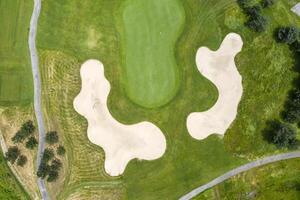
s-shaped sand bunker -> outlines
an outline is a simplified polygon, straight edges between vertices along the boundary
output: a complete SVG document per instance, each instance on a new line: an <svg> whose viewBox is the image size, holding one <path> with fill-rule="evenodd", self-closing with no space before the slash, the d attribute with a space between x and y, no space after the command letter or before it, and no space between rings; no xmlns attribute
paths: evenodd
<svg viewBox="0 0 300 200"><path fill-rule="evenodd" d="M234 33L229 33L225 38L217 51L212 51L205 47L199 48L196 57L196 62L199 72L215 84L218 90L219 94L218 100L212 108L204 112L191 113L187 119L187 127L191 136L196 139L203 139L214 133L224 135L226 131L237 115L237 109L243 92L242 83L242 78L237 69L235 64L234 57L242 50L243 42L239 35Z"/></svg>
<svg viewBox="0 0 300 200"><path fill-rule="evenodd" d="M159 158L164 154L166 147L166 140L161 130L150 122L143 122L132 125L123 125L112 117L107 107L107 100L110 90L110 85L104 75L104 68L102 63L96 60L87 60L81 67L80 71L82 82L82 87L80 93L74 100L74 107L76 111L87 119L88 123L88 127L87 132L89 140L93 143L102 147L105 153L105 171L112 176L117 176L123 173L129 161L135 158L147 160L153 160Z"/></svg>

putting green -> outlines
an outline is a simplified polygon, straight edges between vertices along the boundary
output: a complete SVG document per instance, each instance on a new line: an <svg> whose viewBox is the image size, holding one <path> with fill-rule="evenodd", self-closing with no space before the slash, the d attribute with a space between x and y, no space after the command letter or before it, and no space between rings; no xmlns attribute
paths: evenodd
<svg viewBox="0 0 300 200"><path fill-rule="evenodd" d="M122 7L122 27L123 31L120 31L122 47L122 80L124 81L126 93L133 102L145 107L156 107L165 104L173 98L179 86L179 78L180 72L175 60L175 44L182 30L185 19L185 13L180 1L176 0L127 0Z"/></svg>

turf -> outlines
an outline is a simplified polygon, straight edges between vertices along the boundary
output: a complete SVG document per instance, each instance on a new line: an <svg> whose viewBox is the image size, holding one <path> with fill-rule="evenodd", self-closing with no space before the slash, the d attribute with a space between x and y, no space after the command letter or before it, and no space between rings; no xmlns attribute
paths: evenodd
<svg viewBox="0 0 300 200"><path fill-rule="evenodd" d="M12 0L10 1L0 0L0 25L3 31L0 32L0 82L0 106L28 105L32 102L33 94L33 86L29 55L27 37L28 39L29 22L32 10L32 3L29 3L22 0Z"/></svg>
<svg viewBox="0 0 300 200"><path fill-rule="evenodd" d="M185 15L182 3L178 0L155 0L151 1L145 0L128 0L121 6L120 13L122 24L119 32L121 37L122 55L122 78L127 94L131 100L142 106L149 107L155 107L163 105L172 99L178 90L181 75L181 71L178 67L175 58L175 44L183 28Z"/></svg>
<svg viewBox="0 0 300 200"><path fill-rule="evenodd" d="M29 20L31 15L33 3L21 0L12 0L8 1L4 0L0 0L0 25L1 29L0 34L0 105L2 112L4 106L28 106L32 101L33 90L32 79L27 41ZM0 199L14 200L15 199L31 199L24 190L8 167L1 150L0 151Z"/></svg>
<svg viewBox="0 0 300 200"><path fill-rule="evenodd" d="M197 186L206 182L228 170L245 162L250 158L275 153L275 147L264 142L260 136L260 132L266 121L272 117L278 117L279 109L283 104L290 85L294 77L292 69L292 59L289 49L282 45L276 46L272 38L272 27L282 24L291 23L298 23L296 16L289 12L289 8L284 1L279 1L275 7L266 12L272 23L266 34L259 35L244 27L245 18L234 0L196 0L181 1L185 11L185 23L183 31L176 43L175 55L178 68L182 71L180 85L176 94L172 100L162 107L149 109L144 108L129 99L124 84L124 70L122 49L120 45L122 41L118 31L122 30L120 23L120 9L123 1L91 1L69 0L61 1L43 1L43 8L39 22L38 45L42 69L45 109L49 129L57 129L61 135L67 148L68 170L65 175L65 182L60 185L50 187L50 193L57 194L59 199L65 199L73 194L88 198L91 191L101 193L100 188L118 188L124 192L114 199L123 199L125 194L127 199L175 199ZM128 124L134 123L144 120L149 120L161 128L167 139L167 151L162 158L151 162L135 160L129 163L124 176L113 178L107 176L103 170L103 151L98 147L89 143L86 134L86 121L75 112L72 106L73 99L79 93L81 85L79 74L80 64L91 57L101 60L105 67L105 75L110 82L112 87L108 103L112 115L121 122ZM189 136L185 124L187 115L191 112L205 110L211 107L217 99L217 92L215 87L203 77L199 75L195 62L195 56L197 49L201 46L207 46L212 49L217 49L226 34L233 31L242 35L244 42L244 50L236 59L238 68L243 77L244 91L244 97L239 108L239 114L237 120L223 140L216 136L212 136L202 141L196 141ZM253 124L260 124L252 138L246 137L247 129L239 128L238 124L244 125L249 124L249 120ZM89 192L84 188L90 188Z"/></svg>

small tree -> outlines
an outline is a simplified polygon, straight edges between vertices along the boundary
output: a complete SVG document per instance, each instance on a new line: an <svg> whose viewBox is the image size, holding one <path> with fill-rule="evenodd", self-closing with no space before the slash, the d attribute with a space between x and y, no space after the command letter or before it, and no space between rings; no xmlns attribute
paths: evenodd
<svg viewBox="0 0 300 200"><path fill-rule="evenodd" d="M25 134L28 136L34 132L35 130L35 126L34 126L32 121L30 120L26 122L22 125L21 129L25 132Z"/></svg>
<svg viewBox="0 0 300 200"><path fill-rule="evenodd" d="M25 137L22 131L20 130L14 135L16 136L12 137L12 141L15 143L20 143L24 141Z"/></svg>
<svg viewBox="0 0 300 200"><path fill-rule="evenodd" d="M57 154L61 156L65 154L66 150L65 149L61 144L57 149Z"/></svg>
<svg viewBox="0 0 300 200"><path fill-rule="evenodd" d="M52 170L50 170L48 176L47 181L49 182L53 182L58 179L59 176L58 171Z"/></svg>
<svg viewBox="0 0 300 200"><path fill-rule="evenodd" d="M247 26L251 29L256 32L262 32L266 30L268 23L267 19L263 16L262 15L258 15L255 17L250 17L248 21L246 22L246 26Z"/></svg>
<svg viewBox="0 0 300 200"><path fill-rule="evenodd" d="M50 168L51 167L47 164L43 162L42 161L39 167L37 172L37 176L43 178L43 179L48 175Z"/></svg>
<svg viewBox="0 0 300 200"><path fill-rule="evenodd" d="M19 157L17 161L17 165L23 167L27 162L27 157L23 155L19 156Z"/></svg>
<svg viewBox="0 0 300 200"><path fill-rule="evenodd" d="M58 159L54 159L51 163L50 167L52 171L53 170L58 171L62 166L62 164L60 160Z"/></svg>
<svg viewBox="0 0 300 200"><path fill-rule="evenodd" d="M275 0L262 0L262 3L261 1L263 8L267 8L270 7L275 4Z"/></svg>
<svg viewBox="0 0 300 200"><path fill-rule="evenodd" d="M37 145L38 143L36 139L34 138L36 137L30 137L26 143L26 148L30 149L34 149Z"/></svg>
<svg viewBox="0 0 300 200"><path fill-rule="evenodd" d="M5 155L7 160L11 163L14 164L17 159L18 158L20 154L20 149L19 151L18 147L14 146L15 147L9 147L8 150Z"/></svg>
<svg viewBox="0 0 300 200"><path fill-rule="evenodd" d="M58 135L56 131L50 131L52 132L48 132L46 135L46 142L49 144L54 144L58 142L59 140L59 139Z"/></svg>
<svg viewBox="0 0 300 200"><path fill-rule="evenodd" d="M294 128L287 124L279 122L280 121L276 121L272 122L271 126L268 132L268 136L267 137L268 141L274 144L279 148L292 148L296 146L298 144L296 136L297 136L296 132L294 129Z"/></svg>
<svg viewBox="0 0 300 200"><path fill-rule="evenodd" d="M299 33L299 32L296 27L290 26L288 27L282 27L277 29L276 34L276 38L278 42L287 43L287 44L291 44L297 41L297 40Z"/></svg>
<svg viewBox="0 0 300 200"><path fill-rule="evenodd" d="M52 149L46 148L48 149L45 149L43 154L42 161L44 163L48 163L53 157L54 159L54 154Z"/></svg>

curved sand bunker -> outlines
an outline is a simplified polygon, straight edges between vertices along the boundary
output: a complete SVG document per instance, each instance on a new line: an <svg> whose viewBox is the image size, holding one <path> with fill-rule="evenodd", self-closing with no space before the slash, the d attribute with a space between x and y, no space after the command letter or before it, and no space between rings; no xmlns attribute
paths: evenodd
<svg viewBox="0 0 300 200"><path fill-rule="evenodd" d="M74 107L76 111L87 119L88 123L88 127L87 131L89 140L93 143L102 147L105 152L105 171L112 176L116 176L122 174L124 171L126 166L130 160L135 158L149 160L157 159L164 154L166 147L166 141L164 136L158 127L149 122L143 122L132 125L124 125L114 119L111 115L107 107L107 98L110 91L110 85L104 75L104 68L102 63L96 60L87 60L81 67L82 88L78 96L74 100Z"/></svg>
<svg viewBox="0 0 300 200"><path fill-rule="evenodd" d="M234 57L242 50L243 42L239 35L234 33L230 33L225 38L217 51L212 51L204 46L197 51L196 62L199 72L215 84L219 92L218 100L212 108L204 112L191 113L187 119L187 127L191 136L196 139L203 139L214 133L222 134L223 135L235 118L237 114L238 105L241 98L243 89L242 86L242 78L236 68Z"/></svg>

